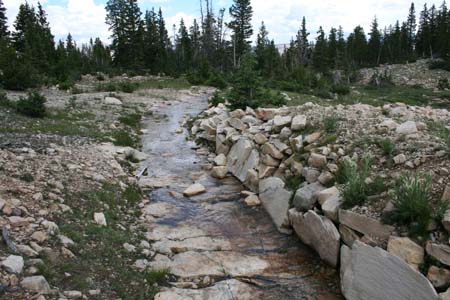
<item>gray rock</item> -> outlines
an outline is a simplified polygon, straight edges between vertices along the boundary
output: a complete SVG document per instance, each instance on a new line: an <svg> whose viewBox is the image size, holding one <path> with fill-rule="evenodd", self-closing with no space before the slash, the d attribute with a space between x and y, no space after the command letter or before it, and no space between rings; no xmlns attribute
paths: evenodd
<svg viewBox="0 0 450 300"><path fill-rule="evenodd" d="M214 163L218 166L226 166L227 164L227 160L225 155L223 154L219 154L219 156L218 154L214 160Z"/></svg>
<svg viewBox="0 0 450 300"><path fill-rule="evenodd" d="M450 271L446 269L442 268L439 268L435 266L431 266L428 270L427 275L427 277L435 288L440 290L448 288L450 285Z"/></svg>
<svg viewBox="0 0 450 300"><path fill-rule="evenodd" d="M262 203L276 225L279 230L282 230L283 226L288 224L288 217L289 203L293 193L285 189L285 184L280 178L274 177L270 177L260 181L259 186L260 195L259 196Z"/></svg>
<svg viewBox="0 0 450 300"><path fill-rule="evenodd" d="M423 275L412 268L401 259L396 256L390 254L381 248L369 246L359 241L355 241L351 249L344 245L341 250L341 289L344 296L347 300L385 300L389 299L402 300L437 300L438 296L432 285Z"/></svg>
<svg viewBox="0 0 450 300"><path fill-rule="evenodd" d="M104 102L103 100L104 104L111 105L121 105L123 104L122 101L116 98L112 97L105 97Z"/></svg>
<svg viewBox="0 0 450 300"><path fill-rule="evenodd" d="M355 213L347 210L339 209L339 222L358 232L362 233L369 236L378 238L383 240L387 240L395 229L393 226L385 225L380 222L379 221L360 214Z"/></svg>
<svg viewBox="0 0 450 300"><path fill-rule="evenodd" d="M399 237L391 236L389 239L387 249L388 252L399 257L415 269L419 271L419 265L423 263L424 259L424 249L419 245L414 242L410 239L405 237Z"/></svg>
<svg viewBox="0 0 450 300"><path fill-rule="evenodd" d="M30 292L44 294L49 294L51 291L50 287L48 283L45 278L46 277L40 276L33 276L31 277L27 277L22 280L20 284L21 284L22 288Z"/></svg>
<svg viewBox="0 0 450 300"><path fill-rule="evenodd" d="M354 231L348 227L342 224L340 224L339 227L339 233L340 231L341 238L346 245L351 248L353 244L355 241L360 239L360 236Z"/></svg>
<svg viewBox="0 0 450 300"><path fill-rule="evenodd" d="M296 115L292 120L291 129L295 131L304 129L306 127L307 123L307 119L305 115Z"/></svg>
<svg viewBox="0 0 450 300"><path fill-rule="evenodd" d="M399 134L409 135L410 134L414 134L418 132L418 130L414 121L407 121L396 128L396 132Z"/></svg>
<svg viewBox="0 0 450 300"><path fill-rule="evenodd" d="M227 161L228 170L242 182L243 182L247 179L248 171L251 169L257 169L259 162L259 153L254 147L253 143L247 139L242 138L233 146L228 154Z"/></svg>
<svg viewBox="0 0 450 300"><path fill-rule="evenodd" d="M14 255L9 255L2 263L2 265L5 270L10 273L21 274L24 266L24 262L23 257Z"/></svg>
<svg viewBox="0 0 450 300"><path fill-rule="evenodd" d="M338 213L340 208L342 204L342 199L338 193L337 193L327 199L322 205L322 210L325 216L336 222L338 222Z"/></svg>
<svg viewBox="0 0 450 300"><path fill-rule="evenodd" d="M338 231L332 221L323 216L319 216L318 214L311 210L304 214L293 209L289 210L289 218L296 233L303 242L316 250L321 258L332 266L336 268L339 258L340 236Z"/></svg>
<svg viewBox="0 0 450 300"><path fill-rule="evenodd" d="M433 257L442 263L448 266L450 266L450 246L441 244L431 243L433 242L428 242L426 246L426 250L427 254Z"/></svg>
<svg viewBox="0 0 450 300"><path fill-rule="evenodd" d="M326 166L327 162L327 158L323 155L315 153L312 153L309 158L308 161L308 165L315 168L320 169Z"/></svg>
<svg viewBox="0 0 450 300"><path fill-rule="evenodd" d="M292 118L291 116L282 116L276 115L274 119L274 128L280 130L284 127L290 124L291 124Z"/></svg>
<svg viewBox="0 0 450 300"><path fill-rule="evenodd" d="M293 201L293 204L296 209L300 211L307 211L313 208L317 201L318 197L318 193L324 190L326 188L319 183L314 183L305 186L297 190Z"/></svg>
<svg viewBox="0 0 450 300"><path fill-rule="evenodd" d="M229 169L225 166L216 166L215 168L214 166L211 172L211 176L212 176L219 179L223 179L227 176L228 170Z"/></svg>

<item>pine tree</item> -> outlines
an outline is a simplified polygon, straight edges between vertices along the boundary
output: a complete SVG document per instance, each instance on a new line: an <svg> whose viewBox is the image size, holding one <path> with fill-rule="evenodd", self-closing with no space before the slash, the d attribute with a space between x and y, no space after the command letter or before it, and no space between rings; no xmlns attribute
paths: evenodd
<svg viewBox="0 0 450 300"><path fill-rule="evenodd" d="M416 29L417 31L416 15L414 3L411 3L407 20L406 25L407 40L407 44L406 48L407 48L406 54L408 58L408 59L413 58L414 58L414 52L416 41Z"/></svg>
<svg viewBox="0 0 450 300"><path fill-rule="evenodd" d="M366 60L367 54L367 41L366 36L362 27L358 25L350 35L349 35L347 43L347 48L349 59L353 65L358 66L364 66Z"/></svg>
<svg viewBox="0 0 450 300"><path fill-rule="evenodd" d="M308 63L309 45L308 38L309 34L306 27L306 18L304 17L303 16L302 23L300 30L298 31L296 40L298 49L298 56L299 62L301 65L305 65Z"/></svg>
<svg viewBox="0 0 450 300"><path fill-rule="evenodd" d="M249 40L253 33L251 22L253 14L253 10L251 5L250 0L234 0L233 4L229 10L232 20L229 24L229 26L232 31L232 40L234 56L234 67L236 68L240 63L241 58L245 52L249 50L250 41Z"/></svg>
<svg viewBox="0 0 450 300"><path fill-rule="evenodd" d="M196 19L194 19L193 24L190 28L190 37L192 45L193 53L193 59L196 64L199 60L200 56L201 43L200 41L201 37L200 28L198 24Z"/></svg>
<svg viewBox="0 0 450 300"><path fill-rule="evenodd" d="M327 52L328 52L327 45L327 40L324 32L322 26L320 26L318 32L317 31L316 43L314 48L313 57L313 65L315 69L321 72L325 72L329 69L329 64Z"/></svg>
<svg viewBox="0 0 450 300"><path fill-rule="evenodd" d="M190 38L186 27L183 19L181 19L178 33L176 41L176 46L177 66L178 72L183 72L187 71L190 67L192 63L192 47Z"/></svg>
<svg viewBox="0 0 450 300"><path fill-rule="evenodd" d="M426 57L430 56L431 40L432 39L431 34L431 30L429 16L429 12L427 6L427 4L424 4L424 8L420 14L419 29L417 35L417 41L416 46L417 52L420 57Z"/></svg>
<svg viewBox="0 0 450 300"><path fill-rule="evenodd" d="M368 44L368 59L369 63L373 65L377 65L380 63L381 51L381 34L378 27L378 21L376 17L375 17L372 23L371 30L369 34L370 38Z"/></svg>
<svg viewBox="0 0 450 300"><path fill-rule="evenodd" d="M337 33L338 40L337 47L337 68L340 69L344 67L345 66L346 56L346 43L344 33L342 26L339 26Z"/></svg>
<svg viewBox="0 0 450 300"><path fill-rule="evenodd" d="M9 32L7 22L6 9L2 0L0 0L0 42L3 41L8 41L9 39Z"/></svg>
<svg viewBox="0 0 450 300"><path fill-rule="evenodd" d="M151 71L151 73L156 74L161 71L159 67L160 62L158 62L159 48L159 34L157 20L157 15L153 9L149 11L146 11L145 15L144 46L144 63L145 67Z"/></svg>
<svg viewBox="0 0 450 300"><path fill-rule="evenodd" d="M270 42L268 38L268 33L265 26L264 22L262 22L257 37L255 52L256 64L256 69L260 71L261 72L264 70L266 62L266 52Z"/></svg>
<svg viewBox="0 0 450 300"><path fill-rule="evenodd" d="M337 29L335 28L331 28L329 35L328 42L328 62L330 63L330 67L333 68L337 68L338 62L338 42Z"/></svg>

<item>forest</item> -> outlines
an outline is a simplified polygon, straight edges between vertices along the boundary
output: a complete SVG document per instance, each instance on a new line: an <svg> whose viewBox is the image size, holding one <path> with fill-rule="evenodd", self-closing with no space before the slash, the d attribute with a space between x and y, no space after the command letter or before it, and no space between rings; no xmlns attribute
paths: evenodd
<svg viewBox="0 0 450 300"><path fill-rule="evenodd" d="M408 10L405 6L406 19L380 29L379 18L375 16L367 33L360 25L348 34L340 25L327 30L320 27L316 34L309 31L305 16L297 33L281 54L276 45L276 41L270 39L263 21L258 29L251 27L253 12L250 0L235 0L229 9L212 10L213 0L200 1L201 16L188 28L182 18L173 35L169 36L170 25L166 23L161 8L142 12L136 0L109 0L106 5L107 17L105 21L109 26L111 34L110 42L92 38L88 44L77 44L69 33L66 40L55 41L45 10L40 3L35 7L27 3L21 5L11 30L7 27L6 6L0 1L0 86L5 89L23 90L44 85L59 84L60 88L68 89L84 74L104 74L112 76L125 73L129 75L142 74L162 74L175 77L184 76L193 84L206 84L223 88L231 81L241 85L246 98L251 97L253 88L262 85L281 90L297 90L319 88L323 85L333 85L332 70L343 70L349 82L354 79L354 71L359 68L379 65L412 62L421 58L434 58L431 68L450 69L450 12L444 1L440 7L426 5L418 12L413 2ZM252 42L252 36L257 29L256 41Z"/></svg>

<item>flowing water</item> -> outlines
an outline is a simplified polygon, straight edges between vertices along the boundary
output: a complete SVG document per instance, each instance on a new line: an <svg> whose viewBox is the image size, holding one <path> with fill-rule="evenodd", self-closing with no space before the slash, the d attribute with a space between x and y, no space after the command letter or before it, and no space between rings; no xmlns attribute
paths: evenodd
<svg viewBox="0 0 450 300"><path fill-rule="evenodd" d="M171 268L180 281L188 282L159 295L156 299L328 299L339 299L338 276L337 271L328 267L309 249L300 243L296 237L282 234L277 231L269 216L262 207L250 208L243 205L241 200L245 197L240 192L245 189L237 180L231 177L224 180L214 179L201 167L207 163L207 155L196 150L197 146L187 139L187 133L175 133L180 127L179 122L187 115L195 116L207 107L206 96L194 96L155 108L152 116L148 118L145 124L147 131L143 136L143 151L149 155L147 163L149 170L148 177L163 180L167 186L150 192L150 203L163 211L151 225L156 241L164 255L158 255L155 266ZM201 195L189 198L181 196L183 190L193 183L202 183L208 191Z"/></svg>

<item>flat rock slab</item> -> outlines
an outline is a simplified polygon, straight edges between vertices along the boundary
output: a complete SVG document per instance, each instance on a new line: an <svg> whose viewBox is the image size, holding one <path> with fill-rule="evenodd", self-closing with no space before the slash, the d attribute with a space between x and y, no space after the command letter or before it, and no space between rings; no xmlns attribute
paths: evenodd
<svg viewBox="0 0 450 300"><path fill-rule="evenodd" d="M157 252L168 255L190 251L228 251L232 250L230 242L226 240L212 237L202 236L200 237L188 238L181 240L172 240L164 239L153 244L152 245L152 249Z"/></svg>
<svg viewBox="0 0 450 300"><path fill-rule="evenodd" d="M347 300L385 300L389 299L402 300L437 300L438 296L430 282L420 273L409 266L408 264L398 257L390 254L381 248L369 246L359 241L355 241L351 249L346 246L342 246L341 253L341 284L342 292Z"/></svg>
<svg viewBox="0 0 450 300"><path fill-rule="evenodd" d="M158 226L154 228L150 231L145 234L147 240L152 241L159 241L164 239L173 240L181 240L198 237L205 236L208 234L206 232L196 227L188 226L173 227L171 226L158 225Z"/></svg>
<svg viewBox="0 0 450 300"><path fill-rule="evenodd" d="M145 207L144 212L147 215L154 216L152 217L159 218L172 215L177 212L178 208L174 205L164 202L156 202L158 203L153 203Z"/></svg>
<svg viewBox="0 0 450 300"><path fill-rule="evenodd" d="M157 189L167 187L171 185L174 179L173 177L161 177L157 178L147 177L142 177L138 182L139 187L142 189Z"/></svg>
<svg viewBox="0 0 450 300"><path fill-rule="evenodd" d="M234 279L229 279L231 280L222 281L208 288L193 290L195 289L187 289L173 288L159 293L155 296L155 300L246 300L259 299L258 292L249 285Z"/></svg>
<svg viewBox="0 0 450 300"><path fill-rule="evenodd" d="M393 226L383 224L379 221L360 214L356 213L346 210L340 209L339 212L339 222L358 232L365 234L369 236L378 238L383 240L387 240L395 229Z"/></svg>
<svg viewBox="0 0 450 300"><path fill-rule="evenodd" d="M254 256L249 256L234 252L194 252L190 251L175 255L172 259L162 256L156 257L149 265L154 269L169 269L173 275L184 278L195 278L208 276L213 277L231 276L232 277L249 277L262 274L269 265L266 261Z"/></svg>
<svg viewBox="0 0 450 300"><path fill-rule="evenodd" d="M260 181L259 186L260 195L259 196L261 201L275 224L279 230L289 223L288 218L289 203L293 193L285 189L285 183L279 178L275 177L271 177Z"/></svg>

